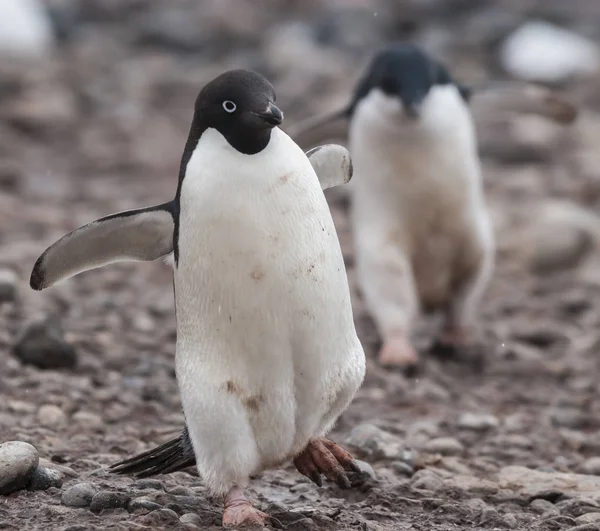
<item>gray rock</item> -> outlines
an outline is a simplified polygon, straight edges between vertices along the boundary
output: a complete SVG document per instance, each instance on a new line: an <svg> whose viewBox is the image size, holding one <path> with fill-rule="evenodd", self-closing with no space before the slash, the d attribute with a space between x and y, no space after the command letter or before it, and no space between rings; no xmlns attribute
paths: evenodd
<svg viewBox="0 0 600 531"><path fill-rule="evenodd" d="M360 460L355 460L355 464L359 467L361 474L370 478L374 480L376 479L376 474L374 470L370 464L364 461Z"/></svg>
<svg viewBox="0 0 600 531"><path fill-rule="evenodd" d="M397 437L371 424L361 424L353 429L347 440L347 444L357 449L367 457L375 459L389 459L401 456L404 450L403 441Z"/></svg>
<svg viewBox="0 0 600 531"><path fill-rule="evenodd" d="M72 368L76 366L77 360L75 348L64 340L62 330L53 319L38 319L28 324L20 334L13 348L13 354L24 364L30 364L42 369Z"/></svg>
<svg viewBox="0 0 600 531"><path fill-rule="evenodd" d="M600 524L600 512L590 512L592 513L587 513L580 516L576 518L576 521L578 525L589 524L591 523Z"/></svg>
<svg viewBox="0 0 600 531"><path fill-rule="evenodd" d="M126 508L129 501L129 496L123 493L115 491L101 491L96 494L93 497L90 504L90 509L93 513L98 514L105 510Z"/></svg>
<svg viewBox="0 0 600 531"><path fill-rule="evenodd" d="M425 444L424 449L426 452L433 453L437 453L450 456L453 455L458 455L464 451L464 446L456 439L449 437L441 437L431 440Z"/></svg>
<svg viewBox="0 0 600 531"><path fill-rule="evenodd" d="M591 457L581 464L580 471L581 473L595 475L600 475L600 457Z"/></svg>
<svg viewBox="0 0 600 531"><path fill-rule="evenodd" d="M104 425L102 418L98 415L94 413L83 411L78 411L73 415L72 420L83 428L90 430L96 430Z"/></svg>
<svg viewBox="0 0 600 531"><path fill-rule="evenodd" d="M62 493L61 500L62 504L66 506L77 507L85 507L89 506L93 498L96 493L96 489L89 483L79 483L68 488Z"/></svg>
<svg viewBox="0 0 600 531"><path fill-rule="evenodd" d="M160 509L152 512L145 515L138 520L145 525L153 526L157 526L161 525L179 523L179 517L176 512L170 509L164 508Z"/></svg>
<svg viewBox="0 0 600 531"><path fill-rule="evenodd" d="M149 512L160 509L163 507L148 497L143 496L141 497L135 498L130 501L127 507L129 512L144 511Z"/></svg>
<svg viewBox="0 0 600 531"><path fill-rule="evenodd" d="M10 441L0 445L0 494L5 495L26 487L39 464L39 454L35 447L27 443L19 441Z"/></svg>
<svg viewBox="0 0 600 531"><path fill-rule="evenodd" d="M411 465L403 461L397 460L399 461L393 461L391 465L394 470L398 473L402 475L408 476L412 476L414 469Z"/></svg>
<svg viewBox="0 0 600 531"><path fill-rule="evenodd" d="M19 279L15 272L9 269L0 269L0 304L4 302L14 302L16 298L17 292L17 288Z"/></svg>
<svg viewBox="0 0 600 531"><path fill-rule="evenodd" d="M47 468L38 466L32 476L27 488L34 491L41 490L46 490L52 487L60 488L63 483L63 474L57 470Z"/></svg>
<svg viewBox="0 0 600 531"><path fill-rule="evenodd" d="M45 404L40 407L37 414L37 420L40 425L45 427L57 429L66 424L67 420L67 416L58 406L51 404Z"/></svg>
<svg viewBox="0 0 600 531"><path fill-rule="evenodd" d="M434 472L427 469L423 469L416 472L412 478L411 482L411 486L416 489L434 491L442 487L443 481L441 477Z"/></svg>
<svg viewBox="0 0 600 531"><path fill-rule="evenodd" d="M180 496L195 497L196 493L191 489L187 487L183 486L177 486L172 489L168 491L168 493L173 495Z"/></svg>
<svg viewBox="0 0 600 531"><path fill-rule="evenodd" d="M135 488L142 489L160 490L164 490L163 484L160 480L152 479L141 479L136 481L134 485Z"/></svg>
<svg viewBox="0 0 600 531"><path fill-rule="evenodd" d="M468 413L464 413L459 419L458 424L459 428L482 432L499 427L499 421L494 415L488 414Z"/></svg>
<svg viewBox="0 0 600 531"><path fill-rule="evenodd" d="M203 525L204 523L200 517L200 516L194 513L184 513L179 519L182 524L191 524L199 526L199 527Z"/></svg>
<svg viewBox="0 0 600 531"><path fill-rule="evenodd" d="M544 499L538 498L533 500L530 504L530 506L536 513L548 516L550 516L554 514L557 515L560 513L553 503Z"/></svg>
<svg viewBox="0 0 600 531"><path fill-rule="evenodd" d="M588 523L580 525L579 525L569 528L569 530L567 531L599 531L600 527L597 523Z"/></svg>

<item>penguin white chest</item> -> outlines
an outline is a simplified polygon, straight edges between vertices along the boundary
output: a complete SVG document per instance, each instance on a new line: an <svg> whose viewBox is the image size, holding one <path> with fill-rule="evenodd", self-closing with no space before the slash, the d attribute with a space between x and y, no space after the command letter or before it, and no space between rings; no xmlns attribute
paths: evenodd
<svg viewBox="0 0 600 531"><path fill-rule="evenodd" d="M301 449L311 438L326 430L345 407L362 381L365 359L354 329L348 286L341 251L331 216L318 179L302 151L280 129L274 129L268 146L259 154L248 156L235 151L216 130L206 130L189 162L181 191L178 247L179 257L175 275L178 332L176 366L185 414L197 453L208 452L212 463L221 443L231 447L232 439L240 440L245 467L254 470L283 461Z"/></svg>

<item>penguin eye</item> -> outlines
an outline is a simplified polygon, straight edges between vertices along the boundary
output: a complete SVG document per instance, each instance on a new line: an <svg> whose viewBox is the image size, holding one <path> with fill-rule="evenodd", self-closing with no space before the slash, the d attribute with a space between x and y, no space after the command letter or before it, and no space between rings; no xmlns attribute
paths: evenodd
<svg viewBox="0 0 600 531"><path fill-rule="evenodd" d="M228 113L234 113L237 107L236 104L232 101L228 100L224 100L222 104L223 109Z"/></svg>

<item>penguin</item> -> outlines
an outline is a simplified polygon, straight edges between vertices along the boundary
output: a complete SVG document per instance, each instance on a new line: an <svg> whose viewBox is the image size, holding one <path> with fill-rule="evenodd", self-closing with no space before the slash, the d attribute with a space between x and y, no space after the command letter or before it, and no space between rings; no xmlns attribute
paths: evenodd
<svg viewBox="0 0 600 531"><path fill-rule="evenodd" d="M183 153L175 199L157 206L114 214L73 231L48 248L35 263L30 282L33 289L42 289L76 273L120 260L152 260L173 254L177 331L175 365L186 428L175 442L159 449L165 459L153 470L153 456L141 461L141 469L147 473L174 470L179 464L196 464L199 475L212 494L224 497L223 526L263 525L270 517L253 506L243 493L251 476L292 460L298 470L319 485L322 475L349 487L348 472L358 470L351 454L325 437L360 387L365 373L365 355L354 326L350 294L341 248L323 189L349 180L353 169L345 148L325 146L306 154L280 127L284 116L275 103L275 89L264 76L244 69L225 72L204 86L197 97L189 134ZM128 471L123 464L115 464L113 471Z"/></svg>
<svg viewBox="0 0 600 531"><path fill-rule="evenodd" d="M443 65L413 45L401 42L389 45L377 52L355 88L351 101L343 111L307 121L292 134L296 137L341 117L349 119L348 144L356 175L350 184L350 221L354 241L357 284L383 341L377 358L382 365L400 367L411 372L418 367L419 357L411 339L415 320L421 312L442 311L444 318L443 328L435 343L435 352L450 355L468 351L473 345L474 325L486 287L492 275L494 260L494 235L484 196L473 121L468 106L471 90L455 81Z"/></svg>

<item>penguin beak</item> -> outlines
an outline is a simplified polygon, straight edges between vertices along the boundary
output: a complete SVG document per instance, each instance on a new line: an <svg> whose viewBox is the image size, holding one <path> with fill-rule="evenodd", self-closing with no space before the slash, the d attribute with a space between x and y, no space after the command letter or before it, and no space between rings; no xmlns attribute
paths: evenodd
<svg viewBox="0 0 600 531"><path fill-rule="evenodd" d="M280 125L283 121L283 114L280 109L276 107L273 103L269 103L265 111L258 113L253 113L263 121L270 126L273 127Z"/></svg>
<svg viewBox="0 0 600 531"><path fill-rule="evenodd" d="M420 101L418 102L413 102L406 104L405 105L405 112L407 116L413 119L417 119L420 115L421 111L421 103Z"/></svg>

